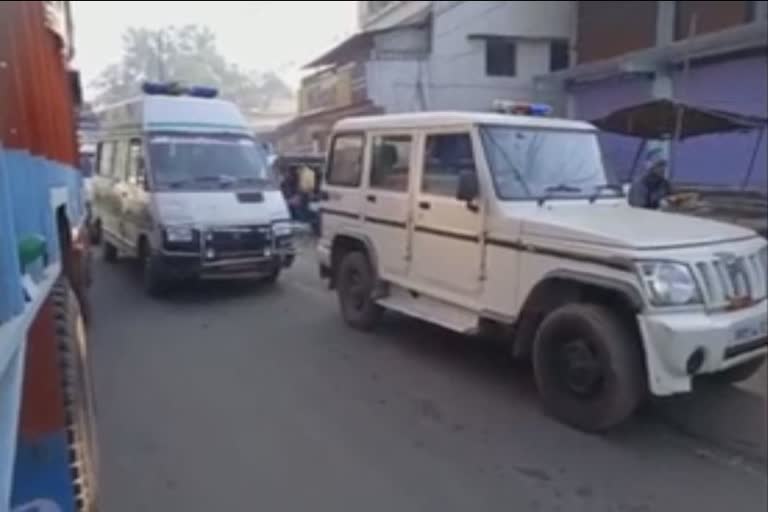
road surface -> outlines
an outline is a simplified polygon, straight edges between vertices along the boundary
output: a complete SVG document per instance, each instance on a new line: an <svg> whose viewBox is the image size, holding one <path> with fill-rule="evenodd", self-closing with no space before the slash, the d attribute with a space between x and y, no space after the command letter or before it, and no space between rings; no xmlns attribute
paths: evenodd
<svg viewBox="0 0 768 512"><path fill-rule="evenodd" d="M305 254L275 288L229 284L191 286L163 300L148 299L141 291L138 278L129 264L97 264L93 294L94 316L91 339L96 380L101 443L103 510L110 512L175 511L360 511L373 512L448 511L677 512L766 511L767 503L765 471L673 431L648 411L632 424L607 437L589 436L554 422L541 411L528 369L510 365L500 349L395 315L370 335L350 330L341 322L333 295L322 287L310 254Z"/></svg>

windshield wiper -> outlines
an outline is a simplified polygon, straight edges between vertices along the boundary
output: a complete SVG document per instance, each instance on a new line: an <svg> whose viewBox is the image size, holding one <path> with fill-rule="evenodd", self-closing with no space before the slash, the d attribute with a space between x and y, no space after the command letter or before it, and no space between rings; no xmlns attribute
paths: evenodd
<svg viewBox="0 0 768 512"><path fill-rule="evenodd" d="M538 205L541 206L548 200L554 197L555 193L559 192L572 193L577 193L582 191L582 189L578 187L566 184L559 184L552 186L547 187L543 190L545 190L546 194L538 199Z"/></svg>
<svg viewBox="0 0 768 512"><path fill-rule="evenodd" d="M189 183L189 180L183 179L179 179L181 180L174 180L165 182L161 182L157 185L164 186L170 188L181 188Z"/></svg>
<svg viewBox="0 0 768 512"><path fill-rule="evenodd" d="M194 181L199 183L212 182L218 183L221 187L230 186L238 180L232 176L226 175L209 175L207 176L199 176L194 178Z"/></svg>
<svg viewBox="0 0 768 512"><path fill-rule="evenodd" d="M600 197L603 190L616 190L619 196L623 196L623 190L620 185L612 184L603 184L595 187L595 193L589 198L589 202L593 203Z"/></svg>
<svg viewBox="0 0 768 512"><path fill-rule="evenodd" d="M268 184L269 180L265 178L249 177L241 177L237 178L238 183L239 182L251 183L258 184Z"/></svg>
<svg viewBox="0 0 768 512"><path fill-rule="evenodd" d="M570 185L564 184L558 184L558 185L546 187L544 192L563 192L574 193L581 192L581 188Z"/></svg>

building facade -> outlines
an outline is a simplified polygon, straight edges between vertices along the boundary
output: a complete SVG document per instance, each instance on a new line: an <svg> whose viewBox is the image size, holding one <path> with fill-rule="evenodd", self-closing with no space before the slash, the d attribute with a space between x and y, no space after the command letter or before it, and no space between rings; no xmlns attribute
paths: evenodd
<svg viewBox="0 0 768 512"><path fill-rule="evenodd" d="M596 119L616 109L658 98L671 98L697 106L765 117L768 109L766 77L768 73L768 9L765 1L660 1L598 2L580 1L575 3L571 44L572 67L542 76L537 81L537 88L550 97L561 94L569 116L589 120ZM679 144L666 142L661 145L670 157L672 178L675 182L735 187L747 186L766 191L766 133L758 132L698 137ZM608 165L622 178L628 178L639 140L604 134L603 145Z"/></svg>
<svg viewBox="0 0 768 512"><path fill-rule="evenodd" d="M491 110L496 99L530 101L542 96L535 88L535 76L566 67L569 61L568 42L572 24L573 3L553 1L524 2L486 1L396 1L392 2L357 2L360 31L305 66L316 71L303 79L300 91L299 116L285 128L279 146L282 151L323 151L330 128L340 117L381 112L392 113L428 110ZM562 96L556 95L549 99L557 102Z"/></svg>

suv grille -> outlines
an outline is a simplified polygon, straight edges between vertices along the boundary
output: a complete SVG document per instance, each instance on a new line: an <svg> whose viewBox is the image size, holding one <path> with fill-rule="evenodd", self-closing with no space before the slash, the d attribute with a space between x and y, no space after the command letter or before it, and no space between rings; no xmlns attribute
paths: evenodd
<svg viewBox="0 0 768 512"><path fill-rule="evenodd" d="M263 255L264 251L272 246L271 228L267 225L261 226L241 226L212 229L205 234L204 243L205 251L213 249L217 257L235 257Z"/></svg>
<svg viewBox="0 0 768 512"><path fill-rule="evenodd" d="M695 263L696 271L703 286L708 303L715 307L724 307L735 306L739 300L746 300L757 301L765 298L768 287L768 270L763 256L759 251L751 254L743 255L723 254L712 260Z"/></svg>

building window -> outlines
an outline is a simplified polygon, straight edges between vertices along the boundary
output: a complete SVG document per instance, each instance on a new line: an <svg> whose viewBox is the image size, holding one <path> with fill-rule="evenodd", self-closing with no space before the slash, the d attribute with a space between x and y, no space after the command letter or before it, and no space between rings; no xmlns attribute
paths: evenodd
<svg viewBox="0 0 768 512"><path fill-rule="evenodd" d="M334 138L328 168L327 181L328 185L336 186L359 187L363 161L364 141L363 136L358 134L346 134L342 135L338 135Z"/></svg>
<svg viewBox="0 0 768 512"><path fill-rule="evenodd" d="M567 41L551 41L549 50L550 58L550 62L549 67L550 71L555 71L567 68L569 67L569 45Z"/></svg>
<svg viewBox="0 0 768 512"><path fill-rule="evenodd" d="M488 39L486 42L486 74L489 76L503 76L512 77L516 75L516 46L514 41L499 39Z"/></svg>

